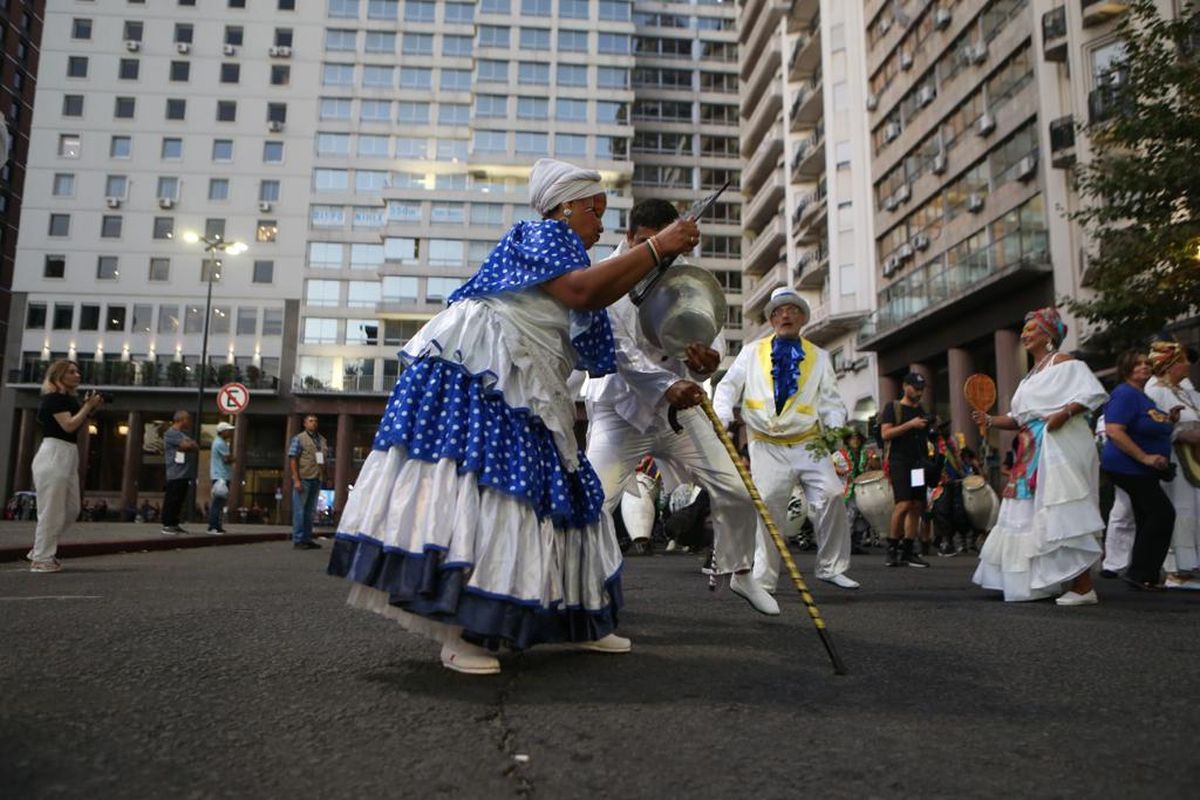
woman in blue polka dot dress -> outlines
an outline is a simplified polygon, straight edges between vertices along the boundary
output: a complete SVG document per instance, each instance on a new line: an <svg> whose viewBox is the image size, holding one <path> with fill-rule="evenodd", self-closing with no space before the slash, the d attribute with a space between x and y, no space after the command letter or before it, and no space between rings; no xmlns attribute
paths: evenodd
<svg viewBox="0 0 1200 800"><path fill-rule="evenodd" d="M700 238L694 222L677 221L646 244L592 266L586 253L599 239L606 202L598 173L544 158L530 172L531 203L544 219L514 224L471 279L450 297L450 306L429 322L399 353L405 365L393 391L375 439L342 516L328 571L353 581L349 604L375 611L442 643L441 663L450 669L471 674L494 674L501 668L494 652L501 644L520 650L539 643L568 642L599 652L629 652L630 640L614 634L621 597L621 558L598 478L575 442L573 401L566 378L578 366L596 375L614 372L614 345L605 307L625 294L663 259L691 250Z"/></svg>

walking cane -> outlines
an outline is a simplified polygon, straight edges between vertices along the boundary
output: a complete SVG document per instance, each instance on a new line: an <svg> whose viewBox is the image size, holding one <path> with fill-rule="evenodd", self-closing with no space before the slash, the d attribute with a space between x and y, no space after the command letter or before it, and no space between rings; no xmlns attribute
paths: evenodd
<svg viewBox="0 0 1200 800"><path fill-rule="evenodd" d="M752 479L727 432L715 412L708 397L705 393L699 404L709 419L715 432L725 448L767 530L771 537L812 621L832 663L835 675L846 675L847 670L829 635L825 622L786 544ZM673 406L668 414L672 427L677 433L682 431L675 417L676 410Z"/></svg>

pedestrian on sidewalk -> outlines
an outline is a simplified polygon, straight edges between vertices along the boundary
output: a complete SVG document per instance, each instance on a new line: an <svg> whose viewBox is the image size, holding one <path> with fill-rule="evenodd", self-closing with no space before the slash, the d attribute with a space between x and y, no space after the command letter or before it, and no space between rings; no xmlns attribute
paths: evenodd
<svg viewBox="0 0 1200 800"><path fill-rule="evenodd" d="M76 392L82 378L77 363L61 358L48 368L42 386L42 394L37 413L37 420L43 431L43 439L32 463L32 475L37 497L37 522L34 545L28 556L31 561L31 572L58 572L62 567L56 555L59 538L76 520L80 512L80 491L78 471L78 450L76 433L91 414L104 403L99 393L90 392L81 404Z"/></svg>
<svg viewBox="0 0 1200 800"><path fill-rule="evenodd" d="M179 525L182 510L189 484L196 475L199 443L184 431L191 429L192 418L187 410L177 410L174 415L172 424L164 435L165 484L162 511L162 534L173 535L188 533Z"/></svg>
<svg viewBox="0 0 1200 800"><path fill-rule="evenodd" d="M211 496L209 509L207 534L220 535L226 532L222 525L222 517L229 493L229 482L231 478L231 466L235 460L232 454L230 443L236 426L223 421L217 424L216 435L211 448L210 463Z"/></svg>
<svg viewBox="0 0 1200 800"><path fill-rule="evenodd" d="M322 546L313 540L313 523L319 494L325 479L325 465L327 458L327 443L318 432L318 417L311 414L304 418L304 430L291 439L288 454L293 486L292 512L293 516L293 546L297 549L318 549Z"/></svg>

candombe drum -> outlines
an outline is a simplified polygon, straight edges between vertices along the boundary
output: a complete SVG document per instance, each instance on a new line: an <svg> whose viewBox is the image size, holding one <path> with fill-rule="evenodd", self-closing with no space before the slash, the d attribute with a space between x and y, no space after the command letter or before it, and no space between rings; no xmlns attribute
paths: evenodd
<svg viewBox="0 0 1200 800"><path fill-rule="evenodd" d="M780 530L786 538L791 539L799 537L803 529L805 520L809 517L810 508L802 487L797 486L792 490L787 507L784 523Z"/></svg>
<svg viewBox="0 0 1200 800"><path fill-rule="evenodd" d="M894 500L891 485L883 471L875 470L863 473L854 479L854 495L858 508L875 532L885 538L889 532L892 513L894 509Z"/></svg>
<svg viewBox="0 0 1200 800"><path fill-rule="evenodd" d="M965 478L962 483L963 503L967 516L974 530L985 532L989 531L994 525L998 516L999 508L999 500L995 492L982 476L972 475Z"/></svg>
<svg viewBox="0 0 1200 800"><path fill-rule="evenodd" d="M649 476L639 472L635 476L638 494L627 491L621 497L620 512L630 539L651 538L656 514L656 503L658 491L657 482Z"/></svg>
<svg viewBox="0 0 1200 800"><path fill-rule="evenodd" d="M720 284L713 275L703 268L691 264L676 262L652 285L641 299L638 311L641 329L649 341L664 352L677 358L684 358L689 344L698 343L707 346L716 338L727 317L726 300Z"/></svg>

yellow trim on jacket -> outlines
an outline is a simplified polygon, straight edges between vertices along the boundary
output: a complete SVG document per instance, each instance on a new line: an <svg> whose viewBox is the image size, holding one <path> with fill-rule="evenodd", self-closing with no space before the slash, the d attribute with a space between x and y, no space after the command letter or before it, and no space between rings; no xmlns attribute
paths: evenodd
<svg viewBox="0 0 1200 800"><path fill-rule="evenodd" d="M818 360L815 353L815 345L801 336L800 341L804 354L798 373L796 386L789 395L782 410L774 416L781 417L790 409L794 402L800 387L804 385L810 376L815 365ZM766 375L770 396L774 398L774 380L771 357L772 344L777 336L773 335L763 339L759 342L757 355L760 368ZM815 413L811 406L803 404L795 409L800 413Z"/></svg>

